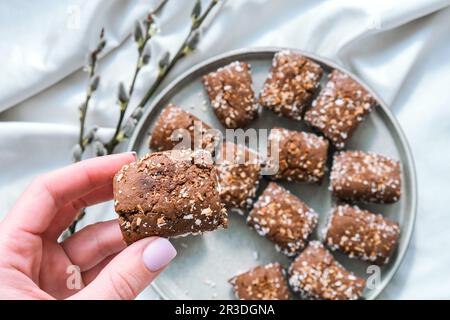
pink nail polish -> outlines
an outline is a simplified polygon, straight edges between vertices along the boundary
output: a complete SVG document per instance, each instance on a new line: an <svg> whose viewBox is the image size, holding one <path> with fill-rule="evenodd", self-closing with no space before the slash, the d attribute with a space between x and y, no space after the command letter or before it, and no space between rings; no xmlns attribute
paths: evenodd
<svg viewBox="0 0 450 320"><path fill-rule="evenodd" d="M137 152L133 151L129 152L134 156L135 160L137 160Z"/></svg>
<svg viewBox="0 0 450 320"><path fill-rule="evenodd" d="M177 254L176 250L171 243L167 239L163 238L158 238L150 243L145 249L143 253L143 260L146 267L151 271L157 271L166 266Z"/></svg>

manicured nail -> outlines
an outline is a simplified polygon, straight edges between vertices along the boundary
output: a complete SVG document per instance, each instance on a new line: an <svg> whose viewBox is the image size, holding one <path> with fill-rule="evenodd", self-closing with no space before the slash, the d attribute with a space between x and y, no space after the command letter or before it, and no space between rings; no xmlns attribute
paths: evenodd
<svg viewBox="0 0 450 320"><path fill-rule="evenodd" d="M150 243L145 249L143 253L143 260L146 267L151 271L157 271L166 266L177 254L176 250L173 246L167 239L163 238L158 238Z"/></svg>
<svg viewBox="0 0 450 320"><path fill-rule="evenodd" d="M132 151L128 153L132 154L136 161L137 159L137 153L134 151Z"/></svg>

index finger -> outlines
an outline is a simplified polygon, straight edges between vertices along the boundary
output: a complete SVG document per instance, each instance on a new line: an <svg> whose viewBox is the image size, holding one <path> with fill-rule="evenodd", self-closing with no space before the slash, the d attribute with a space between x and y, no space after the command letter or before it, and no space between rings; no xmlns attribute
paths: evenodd
<svg viewBox="0 0 450 320"><path fill-rule="evenodd" d="M136 160L136 153L125 153L106 156L85 160L40 176L34 180L22 195L5 219L5 223L10 223L21 228L26 231L34 233L42 233L48 228L58 210L68 203L77 199L87 194L91 191L112 183L112 180L116 172L124 165Z"/></svg>

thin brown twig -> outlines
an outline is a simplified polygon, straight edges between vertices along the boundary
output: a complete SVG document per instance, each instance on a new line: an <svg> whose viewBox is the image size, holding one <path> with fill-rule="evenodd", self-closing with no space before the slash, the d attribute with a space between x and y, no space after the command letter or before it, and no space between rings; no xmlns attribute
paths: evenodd
<svg viewBox="0 0 450 320"><path fill-rule="evenodd" d="M159 73L157 78L153 84L146 93L139 103L137 107L144 107L156 91L161 83L164 79L167 74L169 73L179 60L186 56L188 52L186 52L187 45L188 41L192 38L193 33L199 29L206 18L214 7L219 1L217 0L212 0L203 14L198 19L193 22L191 26L190 31L175 55L166 68L165 68Z"/></svg>
<svg viewBox="0 0 450 320"><path fill-rule="evenodd" d="M141 44L138 39L138 56L136 65L131 84L128 91L128 96L125 102L121 104L120 112L119 117L114 134L111 138L105 145L106 153L108 154L112 154L115 148L120 141L120 133L125 115L129 105L129 103L134 92L135 85L138 75L142 68L145 63L144 58L146 46L148 42L152 36L153 20L153 16L161 10L168 1L169 0L162 0L158 5L152 12L148 14L144 32L145 32Z"/></svg>
<svg viewBox="0 0 450 320"><path fill-rule="evenodd" d="M99 38L99 42L96 48L91 52L90 51L88 62L86 66L86 70L88 73L88 84L86 90L86 96L84 101L79 109L80 113L80 127L78 139L78 145L76 145L73 151L73 158L74 162L80 161L87 145L89 143L89 139L86 139L85 134L86 118L90 100L94 91L96 90L99 84L100 78L95 76L95 72L97 65L98 61L98 57L106 45L106 41L104 39L104 29L102 29Z"/></svg>
<svg viewBox="0 0 450 320"><path fill-rule="evenodd" d="M172 59L170 59L168 53L160 60L160 67L157 77L133 111L130 118L135 123L139 120L142 110L157 90L168 74L177 63L179 61L195 49L199 38L199 30L211 11L221 0L211 0L208 6L202 14L200 14L200 0L197 0L192 15L192 23L188 34L180 46ZM130 99L134 91L136 81L143 64L144 51L147 43L151 37L150 31L153 21L147 21L143 42L139 45L138 58L126 99L121 99L119 94L120 113L115 132L113 136L107 143L102 145L106 154L111 154L117 146L123 139L128 137L123 123L124 117L128 107ZM86 135L84 135L85 128L86 112L84 112L82 121L80 115L80 128L79 143L81 148L80 153L80 157L84 153L86 146L95 140L95 128ZM79 215L67 230L68 236L75 232L77 224L84 216L85 211L83 209ZM148 15L147 19L161 10L169 0L162 0L154 10ZM87 112L87 106L92 95L87 94L85 102L86 109L83 110ZM90 80L93 76L93 67L90 71Z"/></svg>
<svg viewBox="0 0 450 320"><path fill-rule="evenodd" d="M162 66L160 64L159 72L154 82L134 109L133 113L141 109L143 109L148 102L155 93L168 74L177 63L188 54L194 50L198 40L199 34L197 33L201 26L212 10L219 2L219 0L212 0L203 13L197 17L193 17L192 23L189 32L172 59ZM114 134L107 147L108 153L112 153L117 145L126 137L125 130L123 127L116 128L116 133Z"/></svg>
<svg viewBox="0 0 450 320"><path fill-rule="evenodd" d="M96 130L95 128L86 135L85 134L85 129L86 117L89 104L93 92L97 89L99 78L94 78L99 53L102 51L106 43L104 39L104 29L101 30L100 37L100 43L94 51L90 53L88 66L89 82L85 101L80 109L80 130L78 140L78 144L73 153L75 162L80 161L87 145L91 143ZM131 83L128 92L128 97L131 97L134 91L136 80L145 60L145 48L152 35L150 30L153 26L153 15L160 11L169 0L161 0L152 12L148 14L145 29L145 34L142 42L138 48L138 59ZM82 209L67 230L65 237L72 235L76 230L77 225L80 220L84 218L85 214L85 209ZM128 99L126 106L121 106L120 116L118 121L117 128L121 127L123 120L130 99ZM105 147L108 154L112 153L113 149L109 150L108 143ZM114 136L117 136L119 130L115 130L117 131Z"/></svg>
<svg viewBox="0 0 450 320"><path fill-rule="evenodd" d="M158 5L153 9L153 14L155 14L159 13L160 9L161 11L164 6L165 6L168 1L169 0L164 0L160 1Z"/></svg>

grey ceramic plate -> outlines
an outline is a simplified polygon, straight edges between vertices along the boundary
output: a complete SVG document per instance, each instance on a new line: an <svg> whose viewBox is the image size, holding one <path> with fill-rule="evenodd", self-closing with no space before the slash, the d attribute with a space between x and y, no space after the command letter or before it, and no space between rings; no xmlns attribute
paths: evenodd
<svg viewBox="0 0 450 320"><path fill-rule="evenodd" d="M163 272L153 284L158 293L165 299L234 299L228 279L257 265L277 261L288 267L289 259L276 251L272 243L247 227L245 223L245 217L230 212L229 228L204 234L200 236L191 236L172 240L178 251L178 256L168 269ZM402 197L398 203L389 205L372 205L362 206L399 222L401 227L401 233L398 249L388 265L381 268L381 280L376 287L365 291L364 298L373 299L385 288L399 267L407 249L413 229L416 212L416 180L412 156L406 140L398 123L383 101L378 98L380 104L360 126L349 144L348 149L353 149L378 152L400 160L402 165ZM129 149L137 151L141 156L148 152L148 139L154 123L163 108L172 102L195 115L214 127L223 129L210 106L201 82L201 76L235 60L245 61L251 64L255 93L259 92L270 68L273 54L282 49L278 48L259 48L234 51L212 58L192 68L180 76L161 92L147 109L130 142ZM317 238L333 203L328 187L329 181L327 177L320 186L297 183L281 183L320 214L320 222L313 237ZM251 124L252 128L270 128L280 126L290 129L310 131L303 123L280 117L269 111L263 109L258 119ZM363 262L349 259L343 255L333 254L343 265L357 274L366 278L372 274L367 272L369 264ZM325 77L334 68L349 73L330 61L302 51L300 53L320 63L326 71ZM266 186L264 180L260 187L260 192ZM365 86L374 96L379 97L369 88ZM352 76L364 85L362 81Z"/></svg>

